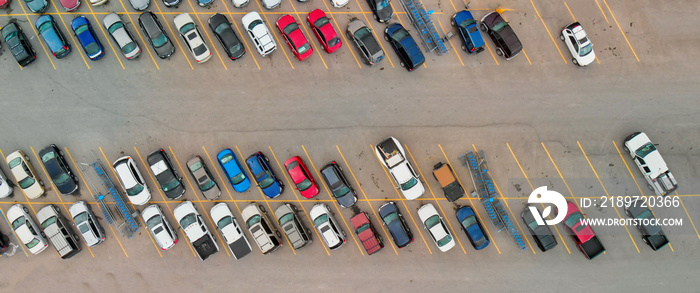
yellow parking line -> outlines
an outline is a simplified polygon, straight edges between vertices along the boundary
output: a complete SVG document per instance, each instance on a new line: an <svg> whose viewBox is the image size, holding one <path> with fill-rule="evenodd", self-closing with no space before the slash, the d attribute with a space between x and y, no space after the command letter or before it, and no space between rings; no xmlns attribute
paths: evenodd
<svg viewBox="0 0 700 293"><path fill-rule="evenodd" d="M515 215L512 211L506 199L505 199L503 194L497 184L495 178L491 175L490 171L487 171L488 175L491 176L491 180L493 181L495 187L506 206L510 214L515 217ZM524 235L523 229L520 225L519 221L515 220L514 221L518 227L518 231L519 230L521 235ZM533 253L534 254L536 254L534 248L531 244L528 237L522 237L525 238L527 242ZM473 149L477 152L478 152L478 150L474 144L472 144Z"/></svg>
<svg viewBox="0 0 700 293"><path fill-rule="evenodd" d="M7 218L6 215L6 214L0 207L0 213L2 213L5 220L8 224L8 226L11 226L11 224ZM19 243L18 247L19 246L20 246L25 254L26 257L28 257L28 254L25 248L23 243ZM16 233L14 229L11 229L13 234L14 234L17 241L20 242L19 238Z"/></svg>
<svg viewBox="0 0 700 293"><path fill-rule="evenodd" d="M463 67L464 65L464 64L459 52L452 43L452 42L448 40L447 42L452 46L453 50L457 56L459 60ZM439 20L438 18L438 23L439 23L444 34L448 34L447 33L443 26Z"/></svg>
<svg viewBox="0 0 700 293"><path fill-rule="evenodd" d="M511 154L519 168L521 172L527 181L533 191L535 190L530 180L519 162L518 158L516 156L508 143L506 143L507 146ZM571 254L571 252L563 237L559 231L556 225L554 225L554 227L563 244L564 244L566 249L569 254ZM544 208L544 203L540 205ZM551 215L549 217L551 220Z"/></svg>
<svg viewBox="0 0 700 293"><path fill-rule="evenodd" d="M195 11L191 1L186 1L190 6L201 26L205 33L211 45L208 47L213 47L222 64L226 71L228 69L221 56L218 50L216 45L213 41L208 31L201 20L198 13Z"/></svg>
<svg viewBox="0 0 700 293"><path fill-rule="evenodd" d="M499 254L501 254L501 252L499 248L487 227L484 224L484 227L483 227L486 231L489 237L496 248ZM450 166L453 166L449 160L440 144L438 144L439 147L443 155L447 162ZM476 214L480 221L480 222L484 223L484 222L477 209L473 208ZM464 185L459 177L456 173L457 172L454 173L459 183L463 188L465 186ZM465 197L467 198L472 206L474 206L472 198L470 196L466 195Z"/></svg>
<svg viewBox="0 0 700 293"><path fill-rule="evenodd" d="M456 231L449 220L446 219L447 215L444 211L440 204L431 187L426 181L424 185L427 185L429 190L440 210L449 226L453 236L457 241L462 249L464 254L467 254L465 249L455 231ZM424 175L421 170L418 166L418 162L416 161L409 148L408 145L404 145L405 148L414 163L414 165L419 172L421 177L427 179Z"/></svg>
<svg viewBox="0 0 700 293"><path fill-rule="evenodd" d="M268 146L278 166L282 171L283 169L283 175L285 178L285 182L286 180L289 185L289 189L292 189L292 192L294 195L298 204L301 206L304 213L306 215L309 222L312 226L314 224L313 220L310 218L309 214L304 207L299 197L295 191L292 185L293 184L287 177L286 172L282 167L276 155L272 149L271 146ZM321 239L321 235L319 234L318 230L314 228L314 230L318 238ZM330 254L328 248L324 245L322 245L327 253L328 257Z"/></svg>
<svg viewBox="0 0 700 293"><path fill-rule="evenodd" d="M141 34L141 33L138 27L136 27L135 23L131 17L131 13L127 12L126 8L121 0L120 1L120 3L124 9L124 12L121 14L126 14L129 19L130 22L134 28L137 32L138 35L142 42L142 51L147 51L153 62L158 70L160 70L160 69L155 59L152 54L151 50L148 47L149 45L145 40ZM125 29L129 29L127 28L126 27L126 23L125 25Z"/></svg>
<svg viewBox="0 0 700 293"><path fill-rule="evenodd" d="M565 5L567 9L571 15L575 23L577 21L571 10L566 2L564 2ZM598 64L600 64L600 62L597 55L596 54L595 58Z"/></svg>
<svg viewBox="0 0 700 293"><path fill-rule="evenodd" d="M215 169L216 172L220 180L222 185L224 185L225 188L231 199L234 203L239 213L241 213L241 209L239 207L237 203L234 199L228 185L230 184L228 180L224 180L219 171L219 168L213 167L217 165L213 160L204 146L202 146L203 149L206 155L210 162L211 168ZM217 162L218 164L218 160L217 158Z"/></svg>
<svg viewBox="0 0 700 293"><path fill-rule="evenodd" d="M426 247L431 255L432 255L432 251L421 231L421 226L418 226L406 204L405 205L405 201L401 200L404 206L406 211L409 215L414 225L418 231L426 246ZM394 182L390 175L386 169L386 168L379 159L380 158L376 158L382 169L385 173L391 184L398 196L398 200L402 198L402 195L399 193L398 188L394 183ZM372 155L374 152L374 146L370 145L371 151L372 149Z"/></svg>
<svg viewBox="0 0 700 293"><path fill-rule="evenodd" d="M23 14L16 14L13 16L24 16L27 18L27 22L32 28L32 29L37 37L37 39L40 39L39 33L35 27L35 23L31 21L28 14L27 14L25 9L23 5L19 5L23 11ZM51 56L48 52L45 45L43 44L41 40L39 40L39 42L52 65L55 71L56 69L55 65L54 63L50 56Z"/></svg>
<svg viewBox="0 0 700 293"><path fill-rule="evenodd" d="M292 1L293 0L290 0L290 3L294 11L294 12L300 20L299 26L301 26L309 37L308 38L305 36L306 37L308 41L313 47L321 59L323 63L325 68L328 69L328 67L320 51L315 44L311 39L311 35L308 30L304 25L303 22L303 18L301 18Z"/></svg>
<svg viewBox="0 0 700 293"><path fill-rule="evenodd" d="M270 202L267 198L267 197L258 186L256 186L259 192L267 206L270 212L276 220L276 218L274 215L274 211L271 207ZM244 160L244 158L240 150L236 144L235 147L238 153L242 160ZM245 161L244 164L246 168L251 175L251 176L255 176L248 166L248 165ZM288 242L290 247L296 257L296 251L292 244ZM254 182L255 179L251 177L250 180ZM253 188L252 185L251 188ZM281 243L280 246L282 245Z"/></svg>
<svg viewBox="0 0 700 293"><path fill-rule="evenodd" d="M181 173L188 183L192 191L195 195L203 211L209 221L211 226L215 228L217 227L213 222L209 214L208 210L204 207L203 203L200 199L198 194L191 182L189 176L185 172L178 158L171 147L169 145L169 149L173 156L179 168ZM220 242L221 242L222 246L226 252L229 257L231 256L229 249L226 249L227 246L220 235L217 235Z"/></svg>
<svg viewBox="0 0 700 293"><path fill-rule="evenodd" d="M158 4L158 1L153 1L158 10L158 14L162 14L161 15L163 19L162 22L165 22L171 34L176 40L176 42L178 45L185 58L192 70L194 70L194 68L192 64L185 52L187 52L182 48L184 47L180 44L179 31L175 34L170 25L170 21L166 19ZM176 12L172 14L182 14Z"/></svg>
<svg viewBox="0 0 700 293"><path fill-rule="evenodd" d="M394 68L395 68L394 64L390 57L389 56L388 52L384 47L381 41L379 41L383 38L379 38L371 23L371 22L367 16L367 14L372 12L364 12L364 11L358 0L356 0L356 2L361 11L362 16L363 15L367 22L366 24L370 27L375 37L375 38L382 48L384 54L389 61L393 69Z"/></svg>
<svg viewBox="0 0 700 293"><path fill-rule="evenodd" d="M623 37L627 43L635 57L638 63L640 61L636 53L628 39L625 32L623 31L618 22L614 14L608 4L606 0L603 0L612 17L619 29Z"/></svg>
<svg viewBox="0 0 700 293"><path fill-rule="evenodd" d="M334 199L330 191L326 185L324 179L323 181L319 172L308 153L304 145L302 145L302 149L303 149L317 176L316 178L319 178L328 194L330 199ZM364 256L363 250L360 246L356 233L354 233L354 229L350 228L350 227L345 219L341 213L341 218L352 237L362 255ZM336 210L341 211L336 201L333 201L334 207L335 205Z"/></svg>
<svg viewBox="0 0 700 293"><path fill-rule="evenodd" d="M680 196L679 196L679 200L684 210L690 221L692 225L694 230L695 230L696 234L700 240L700 234L698 234L698 231L695 225L686 208L683 202L680 198ZM680 195L677 193L679 192L675 191L676 196Z"/></svg>
<svg viewBox="0 0 700 293"><path fill-rule="evenodd" d="M76 41L74 37L73 31L67 24L63 18L63 13L60 12L54 2L50 1L57 12L58 13L54 13L57 14L63 23L67 31L67 32L75 45L74 49L78 51L82 51L82 47L79 42ZM88 69L91 69L85 58L84 54L81 52L79 54L83 60L85 64Z"/></svg>
<svg viewBox="0 0 700 293"><path fill-rule="evenodd" d="M601 12L604 17L605 20L608 25L609 23L608 19L607 17L598 1L599 0L595 0L595 1Z"/></svg>
<svg viewBox="0 0 700 293"><path fill-rule="evenodd" d="M542 24L550 37L551 40L556 49L557 49L565 64L569 64L564 56L552 35L541 16L533 1L531 0L530 1L535 11Z"/></svg>
<svg viewBox="0 0 700 293"><path fill-rule="evenodd" d="M337 144L336 147L344 162L354 179L357 185L360 189L365 199L369 199L368 198L364 191L362 187L344 156L338 146ZM376 218L381 222L382 220L374 209L371 204L371 202L367 201L375 217ZM381 228L387 238L391 238L391 235L389 235L384 227L384 225L380 225ZM398 253L395 246L392 241L390 241L392 249L393 249L396 255L398 255Z"/></svg>
<svg viewBox="0 0 700 293"><path fill-rule="evenodd" d="M111 170L113 175L116 177L117 177L116 173L112 167L112 165L107 157L101 147L98 147L104 158L109 167L107 168ZM118 236L114 231L111 224L110 226L109 224L110 228L115 235L115 237L119 243L119 244L128 259L128 255L125 250ZM133 205L129 200L128 204L129 204L135 209ZM114 186L117 188L120 188L118 187Z"/></svg>
<svg viewBox="0 0 700 293"><path fill-rule="evenodd" d="M120 64L123 70L125 70L125 68L121 60L120 55L118 55L112 44L109 40L110 37L106 33L102 24L97 17L92 8L91 5L86 5L89 9L91 13L90 13L94 18L97 23L97 25L100 29L105 37L105 42L109 44L110 47L115 55L116 58ZM160 250L159 253L160 255Z"/></svg>
<svg viewBox="0 0 700 293"><path fill-rule="evenodd" d="M275 39L277 44L277 49L275 50L281 50L288 61L292 69L294 69L294 67L285 50L278 47L282 46L282 43L280 43L279 39L275 33L272 31L276 30L276 25L272 28L267 24L271 24L270 23L267 17L267 13L260 13L265 19L266 25L269 31L269 33L273 35ZM263 9L259 2L255 1L259 8L259 11L262 11Z"/></svg>
<svg viewBox="0 0 700 293"><path fill-rule="evenodd" d="M597 173L589 159L581 145L579 141L577 141L577 143L588 163L602 187L607 197L611 197L610 196L608 192ZM640 253L640 251L627 227L628 226L624 226L638 253ZM614 204L612 205L618 216L618 217L622 219L622 218L620 214Z"/></svg>
<svg viewBox="0 0 700 293"><path fill-rule="evenodd" d="M230 22L234 25L232 25L236 31L236 32L239 37L239 39L243 41L245 45L246 49L249 53L249 54L253 59L258 69L261 70L261 68L258 63L257 60L254 55L254 51L252 51L248 45L244 35L242 35L240 30L237 27L236 21L234 20ZM228 16L229 17L233 19L233 15L226 4L227 2L228 1L223 1L225 7L227 12Z"/></svg>
<svg viewBox="0 0 700 293"><path fill-rule="evenodd" d="M348 43L348 41L345 37L345 35L338 24L334 17L329 18L332 19L335 24L335 27L339 30L337 31L346 45L347 49L348 48L356 62L359 68L363 68L362 67L359 61L350 47L350 43ZM327 14L331 14L331 13L327 4L326 1L321 1L324 5L326 9L325 13Z"/></svg>

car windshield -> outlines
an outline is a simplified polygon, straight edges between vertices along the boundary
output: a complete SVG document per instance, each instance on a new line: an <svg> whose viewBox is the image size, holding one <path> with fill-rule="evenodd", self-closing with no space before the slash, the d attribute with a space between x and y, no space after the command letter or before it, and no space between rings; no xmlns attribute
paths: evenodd
<svg viewBox="0 0 700 293"><path fill-rule="evenodd" d="M224 155L221 159L220 157L220 162L223 164L225 164L232 160L233 158L232 154L228 154Z"/></svg>
<svg viewBox="0 0 700 293"><path fill-rule="evenodd" d="M476 219L474 216L470 216L466 218L461 222L461 223L463 227L467 228L471 226L472 225L476 224Z"/></svg>
<svg viewBox="0 0 700 293"><path fill-rule="evenodd" d="M323 16L324 17L321 17L314 22L314 26L318 28L320 28L324 26L329 23L329 21L327 17Z"/></svg>
<svg viewBox="0 0 700 293"><path fill-rule="evenodd" d="M30 242L26 244L27 248L31 249L32 248L39 244L39 240L37 238L33 238Z"/></svg>
<svg viewBox="0 0 700 293"><path fill-rule="evenodd" d="M157 215L154 216L147 220L147 227L150 229L152 229L157 226L161 224L162 222L161 216Z"/></svg>
<svg viewBox="0 0 700 293"><path fill-rule="evenodd" d="M242 44L241 43L237 43L237 44L233 46L228 50L231 52L236 52L240 50L241 50L242 46Z"/></svg>
<svg viewBox="0 0 700 293"><path fill-rule="evenodd" d="M21 162L21 158L17 157L19 158L16 158L12 160L8 163L9 168L11 169L19 165L20 165Z"/></svg>
<svg viewBox="0 0 700 293"><path fill-rule="evenodd" d="M207 47L203 44L199 46L195 48L194 48L193 52L194 50L195 55L201 55L207 52Z"/></svg>
<svg viewBox="0 0 700 293"><path fill-rule="evenodd" d="M304 180L297 184L297 186L300 191L304 191L312 187L313 185L311 181L307 179L304 179Z"/></svg>
<svg viewBox="0 0 700 293"><path fill-rule="evenodd" d="M221 23L221 24L217 26L214 30L216 34L221 34L225 29L229 27L229 25L225 23Z"/></svg>
<svg viewBox="0 0 700 293"><path fill-rule="evenodd" d="M294 214L290 213L283 216L279 219L280 226L281 226L287 223L292 221L294 216L292 215Z"/></svg>
<svg viewBox="0 0 700 293"><path fill-rule="evenodd" d="M39 32L42 33L50 29L52 29L52 25L50 21L46 21L48 22L44 22L39 28Z"/></svg>
<svg viewBox="0 0 700 293"><path fill-rule="evenodd" d="M572 215L567 219L565 221L566 226L567 226L572 229L573 229L574 225L575 225L580 222L581 218L582 220L582 216L579 212L576 213Z"/></svg>
<svg viewBox="0 0 700 293"><path fill-rule="evenodd" d="M234 176L230 178L230 182L231 181L233 185L236 185L244 181L245 179L246 178L244 173L239 173L239 174Z"/></svg>
<svg viewBox="0 0 700 293"><path fill-rule="evenodd" d="M119 29L123 27L123 23L121 22L117 22L113 24L108 28L109 33L112 34Z"/></svg>
<svg viewBox="0 0 700 293"><path fill-rule="evenodd" d="M328 41L328 46L331 47L332 47L339 43L339 41L340 41L338 37L336 37L332 38L332 39Z"/></svg>
<svg viewBox="0 0 700 293"><path fill-rule="evenodd" d="M260 188L264 189L270 186L275 182L273 178L269 176L268 176L259 183L260 187Z"/></svg>
<svg viewBox="0 0 700 293"><path fill-rule="evenodd" d="M447 235L441 239L437 241L437 245L440 247L441 247L449 243L452 239L453 238L449 235Z"/></svg>
<svg viewBox="0 0 700 293"><path fill-rule="evenodd" d="M508 25L506 21L502 21L494 25L491 29L491 30L496 31L498 31Z"/></svg>
<svg viewBox="0 0 700 293"><path fill-rule="evenodd" d="M333 195L336 197L341 197L345 195L349 192L350 192L350 188L347 186L344 185L342 186L336 190L333 191Z"/></svg>
<svg viewBox="0 0 700 293"><path fill-rule="evenodd" d="M300 47L299 48L298 50L299 54L302 54L306 52L310 49L310 47L309 43L306 43Z"/></svg>
<svg viewBox="0 0 700 293"><path fill-rule="evenodd" d="M80 213L74 217L74 223L78 223L77 224L84 222L88 220L88 216L87 212L82 212Z"/></svg>
<svg viewBox="0 0 700 293"><path fill-rule="evenodd" d="M25 224L26 220L24 216L20 216L20 217L16 219L16 220L12 222L12 228L15 230Z"/></svg>
<svg viewBox="0 0 700 293"><path fill-rule="evenodd" d="M396 212L392 212L383 218L385 222L386 223L388 224L398 219L398 214Z"/></svg>
<svg viewBox="0 0 700 293"><path fill-rule="evenodd" d="M127 44L122 48L121 47L121 51L125 54L129 53L136 49L137 45L135 44L137 43L131 42Z"/></svg>
<svg viewBox="0 0 700 293"><path fill-rule="evenodd" d="M462 21L459 25L464 28L466 28L470 25L474 24L477 22L473 19L467 19L463 21Z"/></svg>
<svg viewBox="0 0 700 293"><path fill-rule="evenodd" d="M248 227L250 227L255 224L261 221L261 216L259 215L255 215L249 219L248 220L246 223Z"/></svg>
<svg viewBox="0 0 700 293"><path fill-rule="evenodd" d="M402 190L407 190L416 185L419 182L415 179L417 178L411 178L410 180L400 185Z"/></svg>
<svg viewBox="0 0 700 293"><path fill-rule="evenodd" d="M641 147L635 152L637 156L643 158L645 157L652 152L656 151L656 149L654 145L650 142Z"/></svg>
<svg viewBox="0 0 700 293"><path fill-rule="evenodd" d="M194 29L195 27L194 23L187 23L179 29L180 33L184 35L186 35L189 31Z"/></svg>
<svg viewBox="0 0 700 293"><path fill-rule="evenodd" d="M34 178L30 177L25 177L25 178L21 180L18 182L21 188L24 189L25 189L33 185L36 181Z"/></svg>
<svg viewBox="0 0 700 293"><path fill-rule="evenodd" d="M371 32L368 27L363 27L359 29L354 33L355 38L363 40L361 39L363 39L371 34Z"/></svg>
<svg viewBox="0 0 700 293"><path fill-rule="evenodd" d="M389 6L389 1L382 1L378 3L377 2L376 6L378 11L383 9Z"/></svg>
<svg viewBox="0 0 700 293"><path fill-rule="evenodd" d="M294 31L298 29L298 24L297 26L296 22L291 22L293 23L288 24L283 30L285 34L289 35L290 34Z"/></svg>
<svg viewBox="0 0 700 293"><path fill-rule="evenodd" d="M219 227L221 229L231 224L232 224L232 217L228 216L225 216L217 222L217 227Z"/></svg>
<svg viewBox="0 0 700 293"><path fill-rule="evenodd" d="M66 173L62 173L62 174L57 177L58 178L51 180L57 185L61 185L69 181L71 177Z"/></svg>
<svg viewBox="0 0 700 293"><path fill-rule="evenodd" d="M82 25L75 29L75 34L78 35L88 30L88 26L89 25L86 24Z"/></svg>
<svg viewBox="0 0 700 293"><path fill-rule="evenodd" d="M127 195L132 196L140 194L144 189L145 188L141 185L137 184L131 188L127 189L126 188Z"/></svg>
<svg viewBox="0 0 700 293"><path fill-rule="evenodd" d="M646 210L643 212L638 216L636 217L639 219L651 219L653 218L652 214L650 210Z"/></svg>
<svg viewBox="0 0 700 293"><path fill-rule="evenodd" d="M363 225L358 228L357 227L356 233L359 234L364 231L369 229L370 227L370 225L369 224L365 224Z"/></svg>
<svg viewBox="0 0 700 293"><path fill-rule="evenodd" d="M193 172L199 170L201 167L202 169L202 162L200 161L198 161L189 166L189 169Z"/></svg>
<svg viewBox="0 0 700 293"><path fill-rule="evenodd" d="M180 220L180 226L184 229L196 222L196 218L194 213L191 213L187 215Z"/></svg>
<svg viewBox="0 0 700 293"><path fill-rule="evenodd" d="M86 48L85 49L89 55L93 55L98 53L100 50L100 46L95 42L93 42L84 47Z"/></svg>
<svg viewBox="0 0 700 293"><path fill-rule="evenodd" d="M48 218L48 219L41 223L41 228L44 229L50 225L56 223L57 219L56 216L52 216Z"/></svg>
<svg viewBox="0 0 700 293"><path fill-rule="evenodd" d="M583 47L580 52L580 56L583 56L581 57L588 55L591 51L592 53L592 48L593 44L591 43L589 43L589 44Z"/></svg>
<svg viewBox="0 0 700 293"><path fill-rule="evenodd" d="M180 184L180 182L175 178L174 178L171 180L163 185L163 191L167 192L172 190L179 186Z"/></svg>
<svg viewBox="0 0 700 293"><path fill-rule="evenodd" d="M214 187L215 185L214 181L212 180L208 180L203 183L199 185L199 186L202 191L206 191Z"/></svg>
<svg viewBox="0 0 700 293"><path fill-rule="evenodd" d="M160 34L152 39L153 45L155 48L161 47L167 43L167 38L164 33L160 33Z"/></svg>
<svg viewBox="0 0 700 293"><path fill-rule="evenodd" d="M430 217L425 221L425 224L428 229L429 229L440 223L440 219L439 216L435 215L434 215Z"/></svg>
<svg viewBox="0 0 700 293"><path fill-rule="evenodd" d="M257 19L253 21L248 25L248 30L253 30L254 27L258 25L263 24L262 20Z"/></svg>
<svg viewBox="0 0 700 293"><path fill-rule="evenodd" d="M529 228L534 231L535 230L539 227L539 225L534 219L532 222L528 223Z"/></svg>
<svg viewBox="0 0 700 293"><path fill-rule="evenodd" d="M51 151L43 155L41 159L45 163L55 158L56 158L56 156L55 152Z"/></svg>
<svg viewBox="0 0 700 293"><path fill-rule="evenodd" d="M405 37L409 36L409 32L404 29L397 29L390 37L398 42L405 38Z"/></svg>
<svg viewBox="0 0 700 293"><path fill-rule="evenodd" d="M326 214L324 214L314 219L314 225L318 227L319 226L323 224L328 221L328 215Z"/></svg>

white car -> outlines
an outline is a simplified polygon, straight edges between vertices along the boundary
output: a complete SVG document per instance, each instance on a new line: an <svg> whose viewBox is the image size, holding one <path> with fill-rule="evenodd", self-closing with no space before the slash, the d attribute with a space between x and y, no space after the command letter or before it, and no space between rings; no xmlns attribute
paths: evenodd
<svg viewBox="0 0 700 293"><path fill-rule="evenodd" d="M345 232L338 225L329 208L326 204L321 203L313 206L309 213L314 225L327 247L332 250L340 248L346 241Z"/></svg>
<svg viewBox="0 0 700 293"><path fill-rule="evenodd" d="M113 168L123 188L132 204L137 205L144 205L151 199L151 195L143 177L137 167L133 159L128 156L124 156L115 161L113 165Z"/></svg>
<svg viewBox="0 0 700 293"><path fill-rule="evenodd" d="M269 10L269 9L273 9L281 5L281 0L260 0L262 4L262 6Z"/></svg>
<svg viewBox="0 0 700 293"><path fill-rule="evenodd" d="M449 230L446 226L442 218L432 204L429 203L422 206L418 209L418 215L425 228L429 233L434 242L442 252L446 252L455 246L455 241Z"/></svg>
<svg viewBox="0 0 700 293"><path fill-rule="evenodd" d="M146 228L148 229L155 241L162 250L167 250L173 247L177 243L178 237L177 233L175 232L160 208L157 204L152 204L144 209L141 213L143 219L146 224Z"/></svg>
<svg viewBox="0 0 700 293"><path fill-rule="evenodd" d="M251 247L247 239L241 229L240 226L226 203L219 203L212 207L210 215L218 230L224 239L230 251L237 260L252 252Z"/></svg>
<svg viewBox="0 0 700 293"><path fill-rule="evenodd" d="M9 208L6 214L9 222L19 239L27 248L32 254L38 254L48 247L47 241L41 233L39 227L34 222L30 216L27 208L20 204L16 204Z"/></svg>
<svg viewBox="0 0 700 293"><path fill-rule="evenodd" d="M392 137L388 137L376 145L375 150L377 156L379 160L388 170L404 197L409 200L413 200L423 195L425 190L416 173L406 158L404 149L396 138Z"/></svg>
<svg viewBox="0 0 700 293"><path fill-rule="evenodd" d="M75 225L80 232L84 240L89 247L93 247L104 242L105 238L105 233L104 231L86 202L81 200L76 202L70 206L69 211Z"/></svg>
<svg viewBox="0 0 700 293"><path fill-rule="evenodd" d="M595 54L593 50L593 44L589 39L584 29L577 21L568 25L561 32L560 39L564 41L566 45L573 57L572 61L575 65L584 66L588 65L595 60Z"/></svg>
<svg viewBox="0 0 700 293"><path fill-rule="evenodd" d="M18 183L19 186L29 199L35 199L41 197L45 193L43 181L38 178L34 169L30 163L28 157L20 150L13 152L6 157L6 160L13 175Z"/></svg>
<svg viewBox="0 0 700 293"><path fill-rule="evenodd" d="M0 171L0 198L6 198L11 196L13 192L13 183L10 182L12 181L7 180L7 177L3 174L1 170Z"/></svg>
<svg viewBox="0 0 700 293"><path fill-rule="evenodd" d="M117 44L125 58L130 60L136 58L140 55L141 51L140 47L126 27L126 25L118 14L113 12L103 17L103 24L113 39Z"/></svg>
<svg viewBox="0 0 700 293"><path fill-rule="evenodd" d="M109 0L89 0L92 6L96 6L104 4Z"/></svg>
<svg viewBox="0 0 700 293"><path fill-rule="evenodd" d="M625 151L629 153L633 160L640 170L646 181L649 188L654 191L657 196L665 196L677 189L678 185L676 180L670 171L667 165L654 144L650 140L648 136L643 132L635 132L625 139L623 147Z"/></svg>
<svg viewBox="0 0 700 293"><path fill-rule="evenodd" d="M243 25L254 44L257 50L262 57L265 57L272 53L277 47L277 46L269 30L258 13L253 11L243 16L241 20Z"/></svg>
<svg viewBox="0 0 700 293"><path fill-rule="evenodd" d="M330 0L330 3L336 8L340 8L348 4L349 2L349 0Z"/></svg>
<svg viewBox="0 0 700 293"><path fill-rule="evenodd" d="M241 8L248 4L249 2L249 0L232 0L232 5L237 8Z"/></svg>
<svg viewBox="0 0 700 293"><path fill-rule="evenodd" d="M219 251L218 245L212 236L209 230L201 216L197 211L193 203L189 201L185 201L178 205L173 211L174 216L194 249L201 260L205 260Z"/></svg>
<svg viewBox="0 0 700 293"><path fill-rule="evenodd" d="M197 28L197 27L193 20L188 13L183 13L176 16L173 21L181 36L195 59L197 63L203 63L207 61L211 58L212 54Z"/></svg>

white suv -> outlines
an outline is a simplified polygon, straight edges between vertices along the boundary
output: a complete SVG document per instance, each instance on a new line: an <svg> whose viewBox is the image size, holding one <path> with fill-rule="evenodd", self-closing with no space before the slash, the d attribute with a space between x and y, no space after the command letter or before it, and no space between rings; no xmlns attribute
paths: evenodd
<svg viewBox="0 0 700 293"><path fill-rule="evenodd" d="M274 51L277 47L275 42L268 28L264 23L262 19L258 13L253 11L249 13L242 17L242 23L260 55L264 58Z"/></svg>

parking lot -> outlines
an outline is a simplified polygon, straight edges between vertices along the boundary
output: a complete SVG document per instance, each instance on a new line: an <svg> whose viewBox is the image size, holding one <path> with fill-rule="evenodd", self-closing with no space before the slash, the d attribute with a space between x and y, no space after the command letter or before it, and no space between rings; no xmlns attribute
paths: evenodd
<svg viewBox="0 0 700 293"><path fill-rule="evenodd" d="M492 2L472 1L470 9L477 19L499 6L526 48L522 54L508 61L496 55L491 40L485 37L488 49L476 56L463 53L458 37L449 40L447 55L426 54L426 66L409 73L399 66L398 57L382 36L385 25L374 21L365 1L355 0L339 10L325 1L300 2L283 0L281 7L268 11L253 0L241 10L219 0L208 10L186 0L175 10L153 0L149 9L156 13L177 48L170 60L158 59L136 23L138 15L126 1L115 0L94 8L85 3L74 13L66 13L54 2L48 10L68 37L70 19L77 15L87 15L106 50L104 59L90 62L73 36L68 38L74 51L61 61L53 58L30 27L39 15L29 14L23 3L12 2L0 22L17 19L37 52L37 61L23 69L17 66L3 40L0 77L3 81L0 151L3 157L17 149L24 150L47 185L47 197L29 201L16 187L14 197L0 201L3 214L16 202L29 207L32 214L46 204L56 204L66 216L68 206L79 199L95 204L94 193L80 176L80 196L59 196L35 153L52 142L69 154L71 168L93 161L92 153L107 166L125 154L134 157L153 194L151 202L161 206L173 225L172 209L185 199L194 202L222 249L202 263L179 229L180 243L168 251L160 251L144 228L130 240L102 221L107 233L106 242L62 261L51 247L35 257L19 246L13 256L2 258L8 269L0 286L6 290L152 291L221 290L353 291L386 289L443 291L464 288L485 291L648 291L656 287L674 291L694 291L691 274L697 271L700 216L699 184L698 119L697 37L696 3L689 1L659 4L651 1L561 1L545 0ZM448 202L430 172L436 162L450 162L467 193L474 189L469 171L458 160L467 151L484 150L497 188L521 232L526 228L519 217L532 190L545 185L570 199L651 195L639 171L622 148L623 138L634 131L645 131L656 144L679 182L680 207L652 209L658 218L682 218L682 226L664 228L672 245L656 252L647 247L634 227L596 227L607 253L591 261L584 259L561 224L551 229L560 245L543 254L528 236L525 250L520 250L504 230L496 233L477 198L466 196L454 203ZM272 212L282 201L299 205L302 222L312 228L308 212L315 203L327 202L349 237L344 247L330 252L313 231L313 244L295 252L284 238L282 248L269 255L261 255L253 242L251 255L237 261L227 252L207 213L215 203L226 202L240 222L240 210L253 200ZM344 34L342 49L332 54L324 53L305 21L307 12L317 8L326 11L337 31L344 32L350 18L359 17L374 30L388 58L373 67L363 64ZM254 186L244 193L235 193L216 162L216 153L230 147L240 159L261 150L286 186L283 195L270 200ZM374 153L373 144L393 135L403 143L427 190L415 201L404 200ZM149 152L164 147L185 182L186 195L175 202L162 195L144 161ZM331 160L339 162L359 196L356 208L344 209L335 204L319 176L319 169ZM597 60L587 68L577 68L559 36L562 27L576 20L582 23L593 41ZM172 19L181 12L191 13L214 55L209 62L196 64L172 25ZM144 51L138 61L125 60L101 26L102 17L113 10L122 16ZM248 50L242 60L229 61L205 21L217 11L229 17ZM459 244L447 253L439 252L415 213L423 203L434 203ZM292 13L314 46L314 56L303 62L296 60L274 26L277 17ZM414 235L414 243L398 250L378 220L377 209L385 201L396 201ZM261 12L279 47L270 57L261 58L242 31L240 18L249 11ZM485 250L474 250L455 217L455 207L469 204L477 210L492 242ZM293 156L301 156L322 189L314 199L305 199L293 187L282 163ZM203 157L223 192L215 202L204 199L183 164L195 154ZM368 257L348 223L357 209L367 212L387 247ZM453 31L449 18L466 3L453 1L423 1L440 33ZM624 218L623 209L607 206L582 209L588 218ZM412 34L414 30L398 1L393 1L395 16ZM0 231L18 243L4 219ZM4 162L2 172L11 176Z"/></svg>

